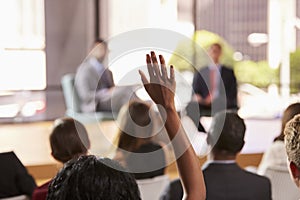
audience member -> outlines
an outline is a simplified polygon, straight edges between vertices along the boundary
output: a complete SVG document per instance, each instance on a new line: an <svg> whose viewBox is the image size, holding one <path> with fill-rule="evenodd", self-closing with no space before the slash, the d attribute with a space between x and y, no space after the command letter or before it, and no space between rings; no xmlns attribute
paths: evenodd
<svg viewBox="0 0 300 200"><path fill-rule="evenodd" d="M236 163L236 157L243 147L244 143L245 125L243 120L236 113L223 111L216 114L213 120L211 129L208 132L208 136L207 140L208 144L213 146L212 150L208 158L208 162L203 167L203 171L206 188L207 200L237 199L247 199L251 200L262 199L271 199L271 188L270 181L266 178L241 169ZM181 190L181 185L179 180L176 180L171 183L170 187L166 189L166 193L163 197L163 199L182 199L182 193L180 196L177 192Z"/></svg>
<svg viewBox="0 0 300 200"><path fill-rule="evenodd" d="M288 159L288 163L291 175L294 181L298 188L300 188L300 116L298 113L292 120L287 123L284 132L285 135L284 140Z"/></svg>
<svg viewBox="0 0 300 200"><path fill-rule="evenodd" d="M95 41L94 47L91 52L84 61L79 67L76 74L75 81L75 87L77 90L81 104L81 112L109 111L118 112L122 105L126 103L132 98L137 99L134 90L137 86L132 86L116 87L114 82L112 73L107 67L107 55L108 49L107 44L103 39L99 39Z"/></svg>
<svg viewBox="0 0 300 200"><path fill-rule="evenodd" d="M155 176L164 175L164 169L166 164L164 151L160 145L152 140L153 136L153 122L150 116L150 105L144 102L140 101L134 101L129 103L124 111L119 118L119 122L121 126L119 130L118 137L118 149L116 153L115 160L119 161L123 166L128 168L134 174L136 179L152 178Z"/></svg>
<svg viewBox="0 0 300 200"><path fill-rule="evenodd" d="M192 86L194 94L192 99L199 104L200 115L203 116L210 115L222 110L229 109L237 109L237 85L236 78L232 69L220 64L220 57L222 53L222 46L218 43L213 43L210 48L208 52L214 63L211 65L203 68L199 71L195 73ZM221 87L223 82L224 87L225 88Z"/></svg>
<svg viewBox="0 0 300 200"><path fill-rule="evenodd" d="M0 153L0 159L1 163L0 168L1 177L0 182L0 199L5 198L22 195L26 195L30 197L31 197L33 191L36 186L36 184L34 180L31 175L29 175L26 169L18 158L15 154L14 152L6 152L4 153Z"/></svg>
<svg viewBox="0 0 300 200"><path fill-rule="evenodd" d="M138 187L133 176L126 172L124 168L120 166L117 162L106 158L99 159L92 155L88 156L83 156L76 160L72 160L65 164L64 168L58 173L50 185L47 197L48 200L66 200L70 199L75 200L83 200L81 199L94 200L102 199L109 200L116 200L114 199L123 200L140 200Z"/></svg>
<svg viewBox="0 0 300 200"><path fill-rule="evenodd" d="M288 170L287 162L287 157L284 144L284 130L286 123L292 119L295 115L300 114L300 103L296 103L289 106L286 109L283 114L282 118L281 131L279 135L277 136L272 144L266 151L264 154L260 164L258 168L258 174L264 175L267 168L272 167L279 167L279 168Z"/></svg>
<svg viewBox="0 0 300 200"><path fill-rule="evenodd" d="M55 120L53 129L50 135L50 139L51 153L54 158L61 163L65 163L70 160L75 159L82 155L86 155L90 147L90 143L87 132L84 126L79 122L71 118L63 118ZM51 182L49 181L34 190L32 198L34 200L45 200L48 191L48 187Z"/></svg>
<svg viewBox="0 0 300 200"><path fill-rule="evenodd" d="M184 130L181 126L179 117L176 111L174 102L175 80L173 66L170 70L170 77L168 77L166 70L165 62L163 57L159 56L161 64L159 68L155 53L151 51L151 57L147 54L146 58L150 79L150 83L142 71L139 71L145 88L149 95L156 104L160 104L159 110L162 117L166 120L165 125L168 135L172 142L177 159L177 163L179 171L188 200L197 200L205 199L205 186L203 177L197 157L186 136ZM73 164L67 165L62 170L57 176L49 187L48 199L50 200L61 199L59 200L68 199L108 199L140 199L136 183L131 175L125 172L121 172L114 169L121 169L121 167L114 162L108 159L99 159L92 156L88 157L83 157ZM114 167L108 167L109 165Z"/></svg>

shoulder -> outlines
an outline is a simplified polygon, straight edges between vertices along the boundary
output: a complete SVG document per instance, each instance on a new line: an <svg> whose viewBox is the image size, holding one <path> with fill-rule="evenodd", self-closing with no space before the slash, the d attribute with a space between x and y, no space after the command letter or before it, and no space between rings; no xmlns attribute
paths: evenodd
<svg viewBox="0 0 300 200"><path fill-rule="evenodd" d="M247 177L250 182L257 185L257 187L263 186L268 187L270 187L271 183L270 185L270 180L266 177L256 174L252 173L253 172L249 172L245 170L244 169L244 173L245 173Z"/></svg>
<svg viewBox="0 0 300 200"><path fill-rule="evenodd" d="M233 73L233 69L227 66L223 65L221 65L222 72L223 72L227 73L225 72L229 73Z"/></svg>

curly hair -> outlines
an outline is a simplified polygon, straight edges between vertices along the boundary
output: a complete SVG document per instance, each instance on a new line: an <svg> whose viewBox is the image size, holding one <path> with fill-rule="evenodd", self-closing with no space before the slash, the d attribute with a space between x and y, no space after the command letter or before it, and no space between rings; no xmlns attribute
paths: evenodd
<svg viewBox="0 0 300 200"><path fill-rule="evenodd" d="M140 194L135 180L133 176L125 171L126 170L116 162L107 158L103 158L99 159L91 155L89 156L81 156L76 160L72 160L65 164L64 168L59 172L51 183L48 191L47 200L65 200L69 199L76 200L116 200L114 199L123 200L140 200Z"/></svg>
<svg viewBox="0 0 300 200"><path fill-rule="evenodd" d="M285 145L288 158L290 162L293 162L300 170L300 114L297 114L292 120L287 123L284 131L285 137Z"/></svg>

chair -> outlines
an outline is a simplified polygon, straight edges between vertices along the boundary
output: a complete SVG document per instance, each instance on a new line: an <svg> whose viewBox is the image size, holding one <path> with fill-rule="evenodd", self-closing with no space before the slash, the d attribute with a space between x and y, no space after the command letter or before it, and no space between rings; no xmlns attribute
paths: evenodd
<svg viewBox="0 0 300 200"><path fill-rule="evenodd" d="M166 188L170 181L169 182L169 177L166 175L161 175L163 176L158 176L153 178L147 179L137 180L137 182L141 195L141 199L144 200L159 200L165 188Z"/></svg>
<svg viewBox="0 0 300 200"><path fill-rule="evenodd" d="M25 195L22 195L18 196L5 198L1 198L0 200L29 200L29 197Z"/></svg>
<svg viewBox="0 0 300 200"><path fill-rule="evenodd" d="M73 74L67 74L62 77L61 82L64 97L67 110L66 111L65 115L73 118L83 123L88 122L92 122L96 120L99 121L109 120L113 120L115 118L114 117L113 113L109 112L105 112L85 113L81 112L80 105L80 99L77 92L75 86L74 88L74 83L75 75Z"/></svg>
<svg viewBox="0 0 300 200"><path fill-rule="evenodd" d="M269 178L271 182L272 199L274 200L291 199L299 199L300 197L300 192L293 181L292 181L291 177L287 168L279 167L270 167L266 169L265 176Z"/></svg>

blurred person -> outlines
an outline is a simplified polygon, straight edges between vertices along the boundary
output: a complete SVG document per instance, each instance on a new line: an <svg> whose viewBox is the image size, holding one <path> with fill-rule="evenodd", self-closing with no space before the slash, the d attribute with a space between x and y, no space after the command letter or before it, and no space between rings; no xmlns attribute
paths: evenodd
<svg viewBox="0 0 300 200"><path fill-rule="evenodd" d="M289 169L291 176L295 183L298 188L300 188L300 116L299 114L293 117L293 119L287 123L284 132L285 135L284 139L286 151L288 159L288 163Z"/></svg>
<svg viewBox="0 0 300 200"><path fill-rule="evenodd" d="M166 164L164 151L161 145L153 141L153 122L150 115L151 111L150 105L148 103L140 101L132 101L124 108L124 112L119 117L119 121L121 126L119 130L118 137L118 148L114 159L118 161L125 167L132 171L135 176L136 179L141 179L152 178L164 174L164 169ZM134 173L138 171L140 173Z"/></svg>
<svg viewBox="0 0 300 200"><path fill-rule="evenodd" d="M58 173L50 185L47 197L48 200L66 200L70 199L75 200L80 200L84 199L89 200L99 200L97 199L114 200L116 199L121 200L140 200L140 194L135 180L133 176L125 171L125 169L115 161L107 158L98 158L92 155L88 156L83 156L76 160L72 160L65 164L64 168Z"/></svg>
<svg viewBox="0 0 300 200"><path fill-rule="evenodd" d="M107 59L108 47L106 42L102 39L97 39L94 44L94 46L90 53L81 65L78 67L75 78L75 87L78 93L79 98L81 102L81 111L84 112L107 111L108 112L112 111L114 112L118 112L120 108L132 98L137 99L134 91L137 86L124 86L116 87L114 81L112 72L108 69L107 64Z"/></svg>
<svg viewBox="0 0 300 200"><path fill-rule="evenodd" d="M198 103L201 116L208 116L212 115L217 112L226 109L237 109L237 82L233 70L221 64L220 63L220 58L222 54L222 46L218 43L214 43L209 47L208 53L214 63L212 65L204 67L199 71L195 73L192 86L194 92L191 103ZM222 89L221 84L221 80L224 85L224 89Z"/></svg>
<svg viewBox="0 0 300 200"><path fill-rule="evenodd" d="M265 174L267 168L272 167L278 167L282 169L288 170L287 162L287 156L284 143L284 129L288 121L290 121L295 115L300 114L300 103L294 103L296 104L292 104L286 108L284 112L282 117L281 130L280 134L275 138L273 143L272 144L265 152L263 156L257 171L258 174L263 175Z"/></svg>
<svg viewBox="0 0 300 200"><path fill-rule="evenodd" d="M7 198L22 195L27 195L27 196L31 197L33 191L36 186L36 184L32 176L29 174L24 166L15 154L14 152L3 152L5 153L0 153L0 162L1 160L0 171L1 176L0 183L0 198Z"/></svg>
<svg viewBox="0 0 300 200"><path fill-rule="evenodd" d="M85 156L76 160L74 164L66 165L60 173L56 177L49 187L48 198L50 200L60 199L58 200L71 199L91 199L89 200L104 199L108 200L117 199L123 200L132 199L140 199L138 189L133 177L122 169L122 167L115 162L109 159L97 159L93 156ZM170 70L170 78L166 72L166 68L164 58L159 56L161 65L159 67L155 53L151 51L151 58L148 53L146 57L150 79L149 81L143 72L139 71L142 81L147 92L152 99L156 104L160 104L159 111L162 117L166 119L165 124L166 130L174 148L174 152L177 158L177 162L179 173L181 176L184 188L186 192L186 199L191 200L200 200L205 199L205 185L203 179L203 175L201 171L197 156L192 148L183 128L181 126L180 120L175 108L174 97L174 93L176 85L173 66Z"/></svg>
<svg viewBox="0 0 300 200"><path fill-rule="evenodd" d="M237 164L236 161L237 154L240 152L244 145L244 137L246 128L243 120L236 113L227 111L221 111L214 116L211 128L208 132L207 143L213 147L208 157L208 161L204 164L202 169L203 171L206 188L206 198L209 200L217 200L228 199L232 200L247 199L251 200L262 199L271 199L271 185L269 180L265 177L257 175L240 168ZM182 199L180 180L174 180L166 190L165 193L161 199L168 200Z"/></svg>
<svg viewBox="0 0 300 200"><path fill-rule="evenodd" d="M84 125L74 119L70 118L62 118L55 120L53 129L50 135L50 139L51 153L54 159L64 164L70 160L75 159L82 155L86 155L90 147L90 143L87 132ZM52 180L50 180L44 184L34 190L32 198L34 200L45 200L48 191L48 187Z"/></svg>

